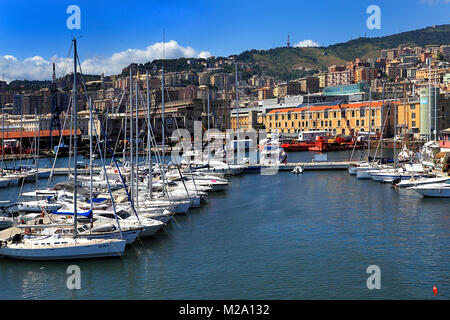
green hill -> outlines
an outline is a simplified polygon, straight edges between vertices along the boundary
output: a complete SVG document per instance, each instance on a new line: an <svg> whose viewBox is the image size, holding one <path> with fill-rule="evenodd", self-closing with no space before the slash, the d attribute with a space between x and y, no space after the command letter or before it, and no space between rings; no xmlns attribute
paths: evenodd
<svg viewBox="0 0 450 320"><path fill-rule="evenodd" d="M395 48L402 44L406 44L413 47L418 46L450 44L450 25L440 25L401 33L383 37L367 38L359 38L343 43L334 44L327 47L314 47L307 48L283 47L267 50L252 50L246 51L237 56L237 61L243 62L250 65L255 73L273 76L279 79L286 80L294 79L300 77L325 69L330 66L336 64L341 64L359 58L375 58L380 57L381 51L383 49Z"/></svg>

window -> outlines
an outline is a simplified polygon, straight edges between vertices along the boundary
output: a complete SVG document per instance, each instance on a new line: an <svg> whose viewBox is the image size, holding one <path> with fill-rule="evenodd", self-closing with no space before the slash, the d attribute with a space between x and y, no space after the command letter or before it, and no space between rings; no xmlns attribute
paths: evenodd
<svg viewBox="0 0 450 320"><path fill-rule="evenodd" d="M288 112L287 119L287 120L291 120L291 112Z"/></svg>
<svg viewBox="0 0 450 320"><path fill-rule="evenodd" d="M416 114L414 113L411 114L412 119L415 119L416 118Z"/></svg>
<svg viewBox="0 0 450 320"><path fill-rule="evenodd" d="M414 110L415 109L415 105L413 104L411 104L410 107L411 110Z"/></svg>
<svg viewBox="0 0 450 320"><path fill-rule="evenodd" d="M361 126L364 126L364 120L362 118L361 122Z"/></svg>
<svg viewBox="0 0 450 320"><path fill-rule="evenodd" d="M412 121L412 127L416 127L416 121Z"/></svg>
<svg viewBox="0 0 450 320"><path fill-rule="evenodd" d="M359 126L359 120L356 120L356 126Z"/></svg>
<svg viewBox="0 0 450 320"><path fill-rule="evenodd" d="M337 122L337 126L341 126L341 121L339 119Z"/></svg>
<svg viewBox="0 0 450 320"><path fill-rule="evenodd" d="M355 117L355 112L353 110L351 113L351 117Z"/></svg>
<svg viewBox="0 0 450 320"><path fill-rule="evenodd" d="M376 116L375 115L375 110L372 110L372 117Z"/></svg>
<svg viewBox="0 0 450 320"><path fill-rule="evenodd" d="M324 113L324 117L326 120L327 118L328 120L329 114L328 110L325 110Z"/></svg>

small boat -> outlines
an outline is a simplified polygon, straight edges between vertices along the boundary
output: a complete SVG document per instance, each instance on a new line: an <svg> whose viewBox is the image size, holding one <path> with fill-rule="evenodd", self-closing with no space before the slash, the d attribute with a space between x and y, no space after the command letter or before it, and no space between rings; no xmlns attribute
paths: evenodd
<svg viewBox="0 0 450 320"><path fill-rule="evenodd" d="M413 190L425 197L450 198L450 181L446 181L448 182L442 183L428 184L415 186L407 188L409 190Z"/></svg>
<svg viewBox="0 0 450 320"><path fill-rule="evenodd" d="M304 172L303 166L296 166L291 172L295 174L299 174L303 173L303 170Z"/></svg>
<svg viewBox="0 0 450 320"><path fill-rule="evenodd" d="M360 170L356 172L357 179L361 180L362 179L371 179L373 174L380 171L381 170L374 167L363 170Z"/></svg>
<svg viewBox="0 0 450 320"><path fill-rule="evenodd" d="M60 209L63 205L62 203L54 202L43 200L38 200L36 201L27 201L19 203L18 204L18 210L22 212L41 212L43 208L47 211L54 211Z"/></svg>

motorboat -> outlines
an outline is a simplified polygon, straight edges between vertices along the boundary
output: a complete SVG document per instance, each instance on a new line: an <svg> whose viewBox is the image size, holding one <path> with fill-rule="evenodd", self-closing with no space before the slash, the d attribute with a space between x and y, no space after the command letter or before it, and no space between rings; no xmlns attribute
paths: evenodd
<svg viewBox="0 0 450 320"><path fill-rule="evenodd" d="M446 181L448 182L441 183L427 184L410 187L406 188L409 190L413 190L425 197L433 197L446 198L450 198L450 181Z"/></svg>
<svg viewBox="0 0 450 320"><path fill-rule="evenodd" d="M430 184L441 183L445 182L449 180L450 180L450 177L443 177L423 178L418 178L412 177L411 179L407 180L401 180L394 184L398 187L410 187L414 186Z"/></svg>

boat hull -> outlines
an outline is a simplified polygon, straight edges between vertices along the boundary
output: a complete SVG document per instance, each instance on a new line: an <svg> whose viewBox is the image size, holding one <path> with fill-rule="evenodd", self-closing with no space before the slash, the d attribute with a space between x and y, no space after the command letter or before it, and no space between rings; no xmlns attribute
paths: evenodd
<svg viewBox="0 0 450 320"><path fill-rule="evenodd" d="M124 252L126 241L122 240L123 241L106 242L102 242L76 246L60 246L58 247L52 246L41 248L27 246L29 247L20 247L20 245L11 245L0 248L0 256L7 258L22 260L67 260L80 259L97 258L122 256Z"/></svg>
<svg viewBox="0 0 450 320"><path fill-rule="evenodd" d="M414 188L413 186L413 190L414 190L420 194L425 197L444 198L450 198L450 188Z"/></svg>

